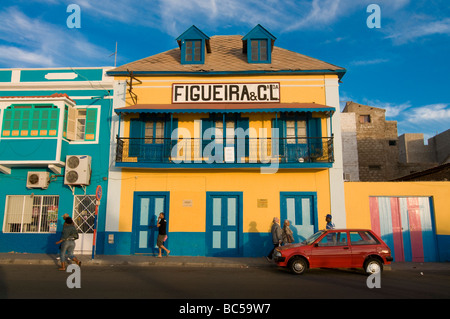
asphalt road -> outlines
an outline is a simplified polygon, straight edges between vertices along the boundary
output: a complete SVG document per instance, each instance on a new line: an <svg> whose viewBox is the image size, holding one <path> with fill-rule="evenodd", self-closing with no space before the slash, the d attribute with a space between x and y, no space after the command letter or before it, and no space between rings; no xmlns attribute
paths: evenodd
<svg viewBox="0 0 450 319"><path fill-rule="evenodd" d="M232 299L236 300L259 299L288 299L293 300L322 299L450 299L450 270L435 270L424 273L410 270L400 271L384 271L379 280L380 288L367 288L367 276L358 270L314 269L300 276L293 275L282 269L274 267L238 269L232 268L169 267L93 266L81 268L79 280L74 279L75 273L59 271L54 266L42 265L0 265L0 299L9 299L135 299ZM70 284L80 283L80 288L68 288L68 280Z"/></svg>

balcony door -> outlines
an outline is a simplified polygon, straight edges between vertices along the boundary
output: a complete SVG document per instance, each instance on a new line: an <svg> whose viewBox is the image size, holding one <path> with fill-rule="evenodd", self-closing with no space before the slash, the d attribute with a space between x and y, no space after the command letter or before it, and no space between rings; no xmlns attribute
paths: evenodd
<svg viewBox="0 0 450 319"><path fill-rule="evenodd" d="M211 114L210 118L202 119L202 134L203 138L202 145L203 156L205 161L217 163L232 162L241 162L243 158L238 158L239 155L243 155L248 156L249 152L249 135L243 136L239 140L236 134L236 129L240 129L243 134L248 133L249 123L249 118L241 118L239 114L226 114L228 115L218 114ZM210 129L216 129L213 131L206 131ZM233 151L228 153L227 149ZM238 152L238 147L240 147L240 152ZM224 154L227 152L227 156Z"/></svg>
<svg viewBox="0 0 450 319"><path fill-rule="evenodd" d="M313 162L323 154L322 138L321 119L319 118L313 118L311 113L306 114L294 113L285 113L279 120L273 123L273 127L277 127L279 129L280 137L280 155L284 156L284 161L289 163L308 162Z"/></svg>
<svg viewBox="0 0 450 319"><path fill-rule="evenodd" d="M172 130L176 128L177 122L175 119L171 120L166 117L161 117L143 116L141 115L139 119L130 119L130 131L129 148L128 157L137 157L139 162L145 162L162 163L168 160L168 154L170 154L170 138Z"/></svg>

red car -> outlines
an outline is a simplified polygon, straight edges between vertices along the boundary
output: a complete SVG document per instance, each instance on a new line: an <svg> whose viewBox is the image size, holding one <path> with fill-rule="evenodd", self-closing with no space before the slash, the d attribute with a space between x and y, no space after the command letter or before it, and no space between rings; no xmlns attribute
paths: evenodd
<svg viewBox="0 0 450 319"><path fill-rule="evenodd" d="M301 243L297 244L290 244L276 248L273 254L273 259L280 267L287 267L295 274L301 274L309 268L363 268L367 274L375 273L383 270L383 264L390 264L393 259L391 255L391 250L379 237L370 230L364 229L335 229L331 230L323 230L316 233Z"/></svg>

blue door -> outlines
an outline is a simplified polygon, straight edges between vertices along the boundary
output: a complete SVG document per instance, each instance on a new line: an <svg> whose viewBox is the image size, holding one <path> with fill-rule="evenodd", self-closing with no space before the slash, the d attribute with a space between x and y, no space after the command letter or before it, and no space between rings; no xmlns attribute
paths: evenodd
<svg viewBox="0 0 450 319"><path fill-rule="evenodd" d="M134 199L133 222L133 250L134 254L158 254L158 249L156 245L156 240L158 235L157 220L160 213L164 213L167 224L167 233L169 226L169 192L134 192ZM164 245L167 249L169 239L168 239Z"/></svg>
<svg viewBox="0 0 450 319"><path fill-rule="evenodd" d="M241 255L240 243L242 239L242 193L228 193L208 192L207 197L206 236L206 247L208 256L236 257Z"/></svg>
<svg viewBox="0 0 450 319"><path fill-rule="evenodd" d="M273 127L277 127L280 131L281 142L280 147L280 155L284 156L284 161L289 163L304 162L314 162L323 154L321 122L321 118L313 118L311 114L303 115L296 113L294 114L286 115L278 121L273 121Z"/></svg>
<svg viewBox="0 0 450 319"><path fill-rule="evenodd" d="M168 160L171 148L170 137L173 130L177 128L178 123L177 119L158 118L146 117L130 120L130 135L128 156L137 158L139 162L149 162L162 163Z"/></svg>
<svg viewBox="0 0 450 319"><path fill-rule="evenodd" d="M280 197L280 226L283 227L284 221L289 219L290 225L290 229L293 231L295 243L301 242L313 234L318 230L317 213L317 204L316 193L292 192L281 192Z"/></svg>

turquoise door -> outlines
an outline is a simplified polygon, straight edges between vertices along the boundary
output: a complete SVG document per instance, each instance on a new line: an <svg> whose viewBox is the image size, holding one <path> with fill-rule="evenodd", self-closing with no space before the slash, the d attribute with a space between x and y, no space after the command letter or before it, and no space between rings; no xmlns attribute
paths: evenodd
<svg viewBox="0 0 450 319"><path fill-rule="evenodd" d="M289 220L290 224L290 228L293 232L295 243L301 242L313 234L318 230L317 213L316 207L317 207L316 193L290 192L281 192L280 197L280 226L283 227L284 221Z"/></svg>
<svg viewBox="0 0 450 319"><path fill-rule="evenodd" d="M156 245L156 240L158 235L157 220L160 213L164 213L167 224L167 232L169 225L169 208L169 194L165 192L158 193L150 192L134 192L134 199L133 224L133 254L158 254L158 249ZM168 248L168 239L164 245Z"/></svg>
<svg viewBox="0 0 450 319"><path fill-rule="evenodd" d="M226 193L208 192L207 197L206 240L207 256L219 256L236 257L241 255L242 225L242 193Z"/></svg>

